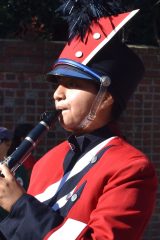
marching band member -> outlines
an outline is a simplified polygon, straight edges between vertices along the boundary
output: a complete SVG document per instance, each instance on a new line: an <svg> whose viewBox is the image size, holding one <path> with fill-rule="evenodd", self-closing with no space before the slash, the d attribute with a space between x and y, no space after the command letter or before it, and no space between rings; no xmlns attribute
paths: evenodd
<svg viewBox="0 0 160 240"><path fill-rule="evenodd" d="M139 11L135 10L122 13L116 12L119 7L117 1L112 2L108 1L104 7L99 4L103 1L76 1L68 0L62 7L63 11L69 15L70 29L69 41L47 77L49 81L57 83L57 87L53 95L56 109L60 110L59 121L63 128L71 133L70 137L65 141L52 149L34 165L29 188L27 193L19 186L7 167L3 164L0 169L4 177L0 177L0 205L9 212L8 217L0 223L0 230L4 238L13 240L24 239L38 240L42 239L69 240L77 239L82 240L94 239L99 240L140 240L154 209L157 185L157 179L154 168L144 153L127 143L112 124L121 114L125 108L129 99L143 76L144 66L138 56L122 42L118 40L117 32Z"/></svg>

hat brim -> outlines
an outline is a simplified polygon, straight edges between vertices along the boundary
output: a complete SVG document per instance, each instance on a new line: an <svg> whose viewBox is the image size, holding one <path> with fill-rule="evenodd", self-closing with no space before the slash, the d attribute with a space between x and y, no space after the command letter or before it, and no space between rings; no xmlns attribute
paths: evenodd
<svg viewBox="0 0 160 240"><path fill-rule="evenodd" d="M9 140L7 141L12 140L13 136L12 132L10 131L6 128L2 128L4 127L0 128L0 140Z"/></svg>
<svg viewBox="0 0 160 240"><path fill-rule="evenodd" d="M93 81L96 83L100 84L101 78L102 76L84 65L68 59L59 59L55 64L53 70L48 73L47 74L47 80L50 81L55 81L56 77L57 76L68 77L82 79Z"/></svg>

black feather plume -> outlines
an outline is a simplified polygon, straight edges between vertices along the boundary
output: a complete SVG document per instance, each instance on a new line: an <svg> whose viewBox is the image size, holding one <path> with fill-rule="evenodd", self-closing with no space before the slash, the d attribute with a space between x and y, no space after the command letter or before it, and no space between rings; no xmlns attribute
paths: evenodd
<svg viewBox="0 0 160 240"><path fill-rule="evenodd" d="M124 7L121 0L69 0L61 0L59 1L63 4L56 10L60 13L61 12L63 16L63 18L67 20L69 27L69 40L70 40L77 35L78 36L80 36L82 40L83 40L86 33L89 28L90 23L94 20L95 21L100 18L102 17L114 15L127 11L126 7Z"/></svg>

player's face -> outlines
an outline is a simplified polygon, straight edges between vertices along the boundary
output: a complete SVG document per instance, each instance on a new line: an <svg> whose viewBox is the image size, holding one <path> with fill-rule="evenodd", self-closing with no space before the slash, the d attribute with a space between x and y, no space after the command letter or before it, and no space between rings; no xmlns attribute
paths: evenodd
<svg viewBox="0 0 160 240"><path fill-rule="evenodd" d="M55 103L56 108L62 110L62 111L59 118L61 124L65 129L69 131L76 132L79 126L83 119L87 116L89 112L93 102L97 94L98 90L98 86L94 85L95 84L88 82L90 81L76 79L68 78L61 78L58 82L58 86L54 93L54 97Z"/></svg>

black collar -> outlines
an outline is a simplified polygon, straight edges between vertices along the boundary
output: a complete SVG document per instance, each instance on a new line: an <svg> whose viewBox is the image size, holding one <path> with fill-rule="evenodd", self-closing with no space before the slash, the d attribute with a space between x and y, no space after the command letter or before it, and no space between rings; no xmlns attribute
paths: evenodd
<svg viewBox="0 0 160 240"><path fill-rule="evenodd" d="M77 153L83 153L88 151L95 146L106 139L111 137L115 135L111 132L111 130L106 126L103 127L98 129L93 132L85 134L80 136L70 135L68 139L68 142L70 146L71 150L72 150Z"/></svg>

